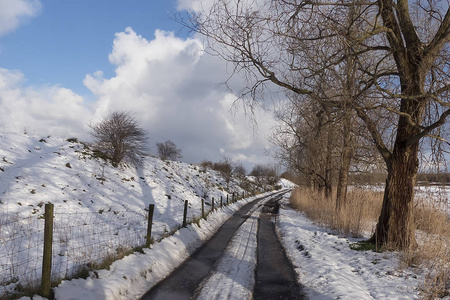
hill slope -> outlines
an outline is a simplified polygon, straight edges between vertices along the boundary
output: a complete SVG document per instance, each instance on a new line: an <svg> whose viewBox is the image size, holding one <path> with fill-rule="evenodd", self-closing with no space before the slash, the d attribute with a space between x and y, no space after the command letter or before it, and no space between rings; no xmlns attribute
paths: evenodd
<svg viewBox="0 0 450 300"><path fill-rule="evenodd" d="M119 256L124 249L143 245L145 241L147 212L149 204L155 204L152 235L156 239L180 227L183 217L184 201L189 200L188 221L201 216L201 200L205 198L205 210L209 212L213 196L218 206L221 196L225 202L228 194L234 192L240 195L244 191L236 180L231 181L228 192L225 180L215 171L180 162L164 161L151 157L145 157L141 168L122 166L115 168L100 158L83 144L53 137L42 138L10 133L0 133L0 241L0 263L3 267L0 279L0 295L18 288L18 284L38 284L40 273L44 203L54 203L54 242L53 248L54 256L55 279L73 276L88 264L88 257L98 263L106 256L114 255Z"/></svg>

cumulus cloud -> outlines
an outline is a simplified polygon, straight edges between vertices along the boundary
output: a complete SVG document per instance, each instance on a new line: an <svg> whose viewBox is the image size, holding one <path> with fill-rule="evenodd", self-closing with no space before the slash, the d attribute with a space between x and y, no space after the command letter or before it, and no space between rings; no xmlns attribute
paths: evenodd
<svg viewBox="0 0 450 300"><path fill-rule="evenodd" d="M64 137L85 135L84 129L91 115L90 111L86 106L82 97L76 94L72 91L66 88L56 86L34 87L28 87L24 86L25 79L23 74L18 71L12 71L0 68L0 114L2 117L0 120L0 127L10 131L19 131L26 130L31 133L37 134L56 135Z"/></svg>
<svg viewBox="0 0 450 300"><path fill-rule="evenodd" d="M115 65L116 75L111 78L104 78L101 72L86 76L84 83L94 93L98 100L96 114L97 119L102 118L110 112L116 110L124 110L135 112L138 119L148 131L153 141L157 142L171 139L182 149L184 158L191 162L199 162L204 159L217 160L221 158L221 148L230 156L246 157L245 152L264 148L264 139L257 139L249 125L249 121L239 112L233 116L230 112L230 108L236 97L225 90L218 87L218 83L226 80L226 65L217 58L204 54L202 41L194 38L182 39L175 37L173 33L156 30L154 40L148 40L134 32L130 27L123 32L116 34L109 60ZM268 114L263 117L269 118Z"/></svg>
<svg viewBox="0 0 450 300"><path fill-rule="evenodd" d="M203 50L203 43L197 38L180 39L172 33L157 30L153 39L147 39L139 35L131 28L116 34L109 59L115 70L115 75L107 79L101 71L86 75L83 83L93 94L93 101L87 101L71 90L60 86L27 86L25 76L19 71L0 69L0 127L15 131L26 129L31 133L42 135L57 135L63 137L77 137L85 140L89 138L87 124L101 120L113 111L127 111L133 113L144 129L149 133L151 145L170 139L182 150L184 162L200 162L204 160L220 161L223 154L245 164L260 163L267 159L263 155L267 143L264 138L272 121L270 114L262 111L257 114L259 133L255 134L250 121L242 112L241 106L233 114L229 111L236 97L226 89L217 84L227 79L226 64L218 58L205 54Z"/></svg>
<svg viewBox="0 0 450 300"><path fill-rule="evenodd" d="M188 10L196 12L201 12L211 7L214 2L214 0L178 0L177 3L177 9L181 11L182 10Z"/></svg>
<svg viewBox="0 0 450 300"><path fill-rule="evenodd" d="M0 0L0 37L12 31L18 27L24 19L35 16L40 12L41 8L41 4L39 0Z"/></svg>

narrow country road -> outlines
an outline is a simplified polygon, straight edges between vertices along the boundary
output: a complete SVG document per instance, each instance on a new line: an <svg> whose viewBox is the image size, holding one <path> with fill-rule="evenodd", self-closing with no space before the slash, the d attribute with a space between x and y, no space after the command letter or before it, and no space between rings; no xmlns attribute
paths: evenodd
<svg viewBox="0 0 450 300"><path fill-rule="evenodd" d="M282 198L283 192L254 200L244 206L218 230L218 232L167 278L163 280L142 296L141 300L154 299L158 300L197 299L270 299L305 299L294 272L276 235L274 223L271 219L276 217L278 213L278 200Z"/></svg>

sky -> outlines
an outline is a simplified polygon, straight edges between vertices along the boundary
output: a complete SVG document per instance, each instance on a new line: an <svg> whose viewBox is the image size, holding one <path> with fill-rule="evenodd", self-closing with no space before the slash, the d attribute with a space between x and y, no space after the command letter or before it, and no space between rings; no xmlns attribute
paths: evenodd
<svg viewBox="0 0 450 300"><path fill-rule="evenodd" d="M273 123L270 113L261 110L257 114L257 129L239 104L232 109L236 96L220 84L228 79L230 66L217 58L203 52L204 44L203 38L187 31L178 23L172 20L175 14L199 7L200 0L0 0L0 116L0 128L5 131L47 136L73 137L90 141L88 123L100 121L113 111L126 111L132 113L149 135L149 153L156 154L155 143L171 139L182 151L184 162L197 163L204 160L219 161L225 156L242 163L250 171L253 165L259 163L270 163L270 159L263 154L270 144L266 139ZM239 90L240 80L236 77L231 83Z"/></svg>

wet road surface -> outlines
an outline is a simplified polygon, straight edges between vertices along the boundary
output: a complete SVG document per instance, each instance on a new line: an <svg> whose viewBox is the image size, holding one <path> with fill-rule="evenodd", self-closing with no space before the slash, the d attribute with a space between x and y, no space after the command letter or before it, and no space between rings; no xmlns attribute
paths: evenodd
<svg viewBox="0 0 450 300"><path fill-rule="evenodd" d="M241 226L252 214L257 217L259 215L257 235L254 239L253 244L257 239L257 261L256 272L253 271L251 275L255 273L253 294L254 299L305 299L302 294L294 272L276 236L274 224L271 218L278 213L278 200L282 197L282 193L257 199L245 205L237 212L220 228L218 232L168 277L156 285L142 296L142 300L154 299L161 300L196 299L211 276L218 273L218 263L225 255L226 249L233 237ZM215 293L213 299L239 299L228 290L227 294ZM263 210L260 214L255 210ZM261 209L262 204L267 205Z"/></svg>

